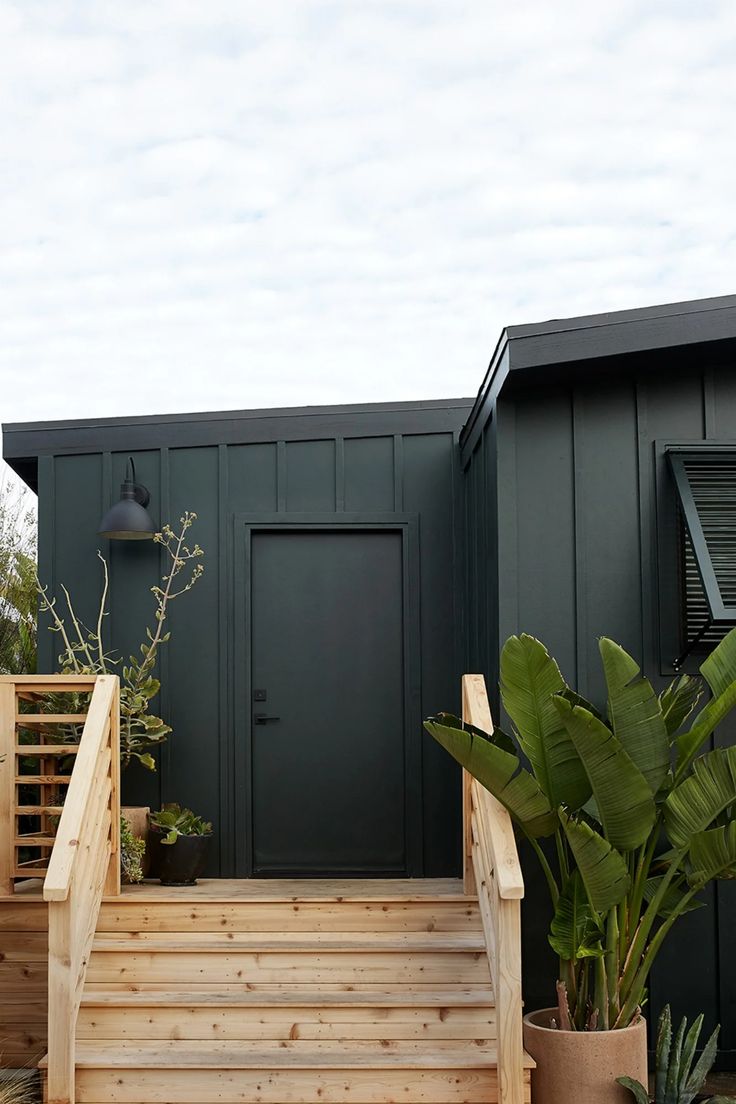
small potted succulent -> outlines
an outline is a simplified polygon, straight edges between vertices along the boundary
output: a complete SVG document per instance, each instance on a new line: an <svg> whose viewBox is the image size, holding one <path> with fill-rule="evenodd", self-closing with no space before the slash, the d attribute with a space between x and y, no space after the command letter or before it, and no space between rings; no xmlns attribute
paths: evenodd
<svg viewBox="0 0 736 1104"><path fill-rule="evenodd" d="M687 1032L687 1021L684 1017L673 1041L671 1008L666 1005L659 1019L656 1049L656 1061L653 1097L641 1082L627 1077L617 1077L618 1083L627 1088L636 1104L696 1104L736 1104L732 1097L711 1096L702 1092L709 1072L716 1058L719 1027L715 1029L705 1045L699 1058L695 1061L699 1038L704 1018L702 1013Z"/></svg>
<svg viewBox="0 0 736 1104"><path fill-rule="evenodd" d="M208 847L212 834L212 824L177 804L165 804L160 811L149 814L150 833L149 838L152 851L152 866L162 885L194 885L204 869Z"/></svg>

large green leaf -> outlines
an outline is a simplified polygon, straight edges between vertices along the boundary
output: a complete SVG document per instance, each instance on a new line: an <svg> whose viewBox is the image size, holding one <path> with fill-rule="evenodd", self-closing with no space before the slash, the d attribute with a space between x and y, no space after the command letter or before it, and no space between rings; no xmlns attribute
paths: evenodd
<svg viewBox="0 0 736 1104"><path fill-rule="evenodd" d="M577 753L553 704L553 696L566 690L566 685L557 664L540 642L530 635L509 637L503 648L500 663L501 692L504 706L515 725L522 748L542 789L553 807L563 803L574 810L580 808L590 796L590 785Z"/></svg>
<svg viewBox="0 0 736 1104"><path fill-rule="evenodd" d="M681 778L686 772L691 763L719 723L729 714L736 704L736 682L733 682L717 697L708 702L699 714L690 730L680 735L676 741L677 752L676 777Z"/></svg>
<svg viewBox="0 0 736 1104"><path fill-rule="evenodd" d="M669 738L659 701L648 679L639 676L639 668L634 659L619 645L607 638L601 637L599 645L608 691L609 714L614 733L631 759L645 777L653 794L658 792L668 772L670 763Z"/></svg>
<svg viewBox="0 0 736 1104"><path fill-rule="evenodd" d="M548 937L550 945L560 958L567 961L574 961L588 957L602 957L605 952L602 944L603 930L600 918L591 908L579 870L574 870L558 900Z"/></svg>
<svg viewBox="0 0 736 1104"><path fill-rule="evenodd" d="M703 692L700 680L687 675L683 675L671 682L659 696L660 705L669 737L672 739L696 706Z"/></svg>
<svg viewBox="0 0 736 1104"><path fill-rule="evenodd" d="M709 827L716 817L736 801L736 746L712 751L694 761L691 774L681 782L670 792L664 805L664 823L669 838L675 847L687 847L693 835Z"/></svg>
<svg viewBox="0 0 736 1104"><path fill-rule="evenodd" d="M689 853L689 866L688 881L692 887L701 887L714 878L727 879L736 878L736 821L729 824L698 833L693 837Z"/></svg>
<svg viewBox="0 0 736 1104"><path fill-rule="evenodd" d="M556 696L553 701L579 755L590 781L605 835L612 845L619 850L630 850L636 848L647 839L655 821L656 809L651 789L646 779L609 728L583 707L573 706L562 697Z"/></svg>
<svg viewBox="0 0 736 1104"><path fill-rule="evenodd" d="M443 713L439 719L431 718L424 722L426 729L454 759L495 796L532 837L552 835L557 825L557 816L532 774L522 767L517 755L507 750L509 737L497 731L491 736L463 728L461 722Z"/></svg>
<svg viewBox="0 0 736 1104"><path fill-rule="evenodd" d="M736 681L736 628L733 628L723 639L704 661L700 668L701 673L706 680L715 698L721 695Z"/></svg>
<svg viewBox="0 0 736 1104"><path fill-rule="evenodd" d="M667 919L676 911L680 911L681 902L685 894L683 889L671 883L666 890L657 914L661 919ZM647 902L651 902L659 891L664 877L660 875L647 879L644 891L644 897ZM693 898L682 911L686 913L704 907L704 902Z"/></svg>
<svg viewBox="0 0 736 1104"><path fill-rule="evenodd" d="M592 908L597 912L605 912L619 904L630 888L630 878L625 858L585 822L576 820L561 811L560 819L582 878Z"/></svg>

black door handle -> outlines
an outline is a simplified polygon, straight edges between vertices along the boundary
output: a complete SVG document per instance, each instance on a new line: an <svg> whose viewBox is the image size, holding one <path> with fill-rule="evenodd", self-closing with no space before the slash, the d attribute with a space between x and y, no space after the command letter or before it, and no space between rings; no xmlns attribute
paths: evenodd
<svg viewBox="0 0 736 1104"><path fill-rule="evenodd" d="M256 725L264 725L270 722L280 721L280 717L276 716L270 716L263 713L255 713L253 716L253 720Z"/></svg>

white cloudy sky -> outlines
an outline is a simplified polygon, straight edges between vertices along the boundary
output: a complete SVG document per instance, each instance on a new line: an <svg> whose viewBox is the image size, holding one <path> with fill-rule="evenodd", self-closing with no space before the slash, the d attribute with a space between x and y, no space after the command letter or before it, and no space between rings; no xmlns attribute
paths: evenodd
<svg viewBox="0 0 736 1104"><path fill-rule="evenodd" d="M4 421L133 413L439 397L474 393L503 324L736 291L736 3L732 0L542 0L441 0L290 0L0 0L0 419Z"/></svg>

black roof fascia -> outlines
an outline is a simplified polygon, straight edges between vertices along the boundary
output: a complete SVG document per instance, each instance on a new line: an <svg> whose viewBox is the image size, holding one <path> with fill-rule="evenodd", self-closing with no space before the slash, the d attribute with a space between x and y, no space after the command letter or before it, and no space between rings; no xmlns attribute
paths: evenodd
<svg viewBox="0 0 736 1104"><path fill-rule="evenodd" d="M510 326L504 329L461 437L464 464L468 461L504 384L511 374L520 378L526 370L707 343L736 338L736 294L718 297L551 321L537 324Z"/></svg>
<svg viewBox="0 0 736 1104"><path fill-rule="evenodd" d="M25 481L35 488L36 458L43 455L69 455L99 452L136 451L149 449L321 439L339 436L352 437L451 432L459 432L473 404L473 398L457 398L444 400L248 410L19 423L3 424L3 457Z"/></svg>

